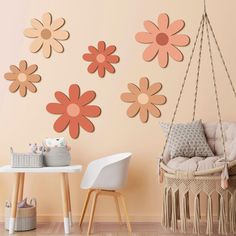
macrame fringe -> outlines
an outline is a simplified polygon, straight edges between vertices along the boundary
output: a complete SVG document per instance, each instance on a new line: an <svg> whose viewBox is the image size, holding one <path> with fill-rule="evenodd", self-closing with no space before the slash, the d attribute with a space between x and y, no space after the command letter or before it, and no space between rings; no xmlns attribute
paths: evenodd
<svg viewBox="0 0 236 236"><path fill-rule="evenodd" d="M200 232L200 198L199 194L197 195L195 195L194 200L194 211L193 226L193 232L194 234L198 234L199 236Z"/></svg>
<svg viewBox="0 0 236 236"><path fill-rule="evenodd" d="M220 209L219 214L219 220L218 233L221 234L226 234L227 230L226 229L226 219L225 210L225 206L224 201L225 203L225 197L222 195L220 195L220 200L219 211Z"/></svg>
<svg viewBox="0 0 236 236"><path fill-rule="evenodd" d="M174 232L176 232L177 226L177 210L176 212L177 207L176 209L177 204L175 203L177 203L176 199L177 201L176 196L176 192L172 191L172 211L171 226L171 230Z"/></svg>
<svg viewBox="0 0 236 236"><path fill-rule="evenodd" d="M235 234L235 212L236 214L235 209L235 199L234 195L236 194L230 194L229 205L229 224L230 232L234 234Z"/></svg>
<svg viewBox="0 0 236 236"><path fill-rule="evenodd" d="M163 196L163 206L162 210L163 214L162 219L162 225L166 228L170 228L171 224L171 215L172 209L171 202L172 204L171 193L171 189L169 188L170 189L165 188Z"/></svg>
<svg viewBox="0 0 236 236"><path fill-rule="evenodd" d="M206 234L208 235L212 235L213 233L213 224L212 209L212 202L211 195L208 195L207 204L207 221Z"/></svg>
<svg viewBox="0 0 236 236"><path fill-rule="evenodd" d="M186 193L182 194L181 193L180 206L180 213L181 231L184 233L186 233L186 222L187 208Z"/></svg>

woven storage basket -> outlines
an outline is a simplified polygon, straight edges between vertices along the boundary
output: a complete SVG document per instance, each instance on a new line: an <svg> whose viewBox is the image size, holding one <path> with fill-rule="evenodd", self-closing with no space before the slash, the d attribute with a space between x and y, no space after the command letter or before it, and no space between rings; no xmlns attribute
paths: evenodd
<svg viewBox="0 0 236 236"><path fill-rule="evenodd" d="M31 207L23 208L17 208L17 212L16 216L15 227L14 231L26 231L35 229L37 224L36 217L37 213L36 212L36 201L35 199L31 199L30 203ZM8 230L9 230L9 223L11 212L11 204L10 202L6 202L5 211L5 229Z"/></svg>
<svg viewBox="0 0 236 236"><path fill-rule="evenodd" d="M43 154L33 153L18 153L14 152L12 147L10 148L12 156L11 159L11 166L15 168L38 168L43 167Z"/></svg>
<svg viewBox="0 0 236 236"><path fill-rule="evenodd" d="M71 157L69 152L67 148L68 147L50 147L44 154L44 162L45 166L49 166L53 167L60 166L66 166L70 165Z"/></svg>

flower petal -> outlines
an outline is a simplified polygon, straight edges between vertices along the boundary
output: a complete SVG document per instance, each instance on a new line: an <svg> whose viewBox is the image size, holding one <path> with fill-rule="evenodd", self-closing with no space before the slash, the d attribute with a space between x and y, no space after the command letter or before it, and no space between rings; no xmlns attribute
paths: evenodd
<svg viewBox="0 0 236 236"><path fill-rule="evenodd" d="M148 110L151 114L152 116L157 117L157 118L161 116L161 113L159 109L155 106L151 104L149 104L148 109Z"/></svg>
<svg viewBox="0 0 236 236"><path fill-rule="evenodd" d="M53 37L58 40L65 40L69 38L69 32L62 30L58 30L53 32Z"/></svg>
<svg viewBox="0 0 236 236"><path fill-rule="evenodd" d="M14 65L12 65L11 64L10 69L12 72L17 74L21 72L20 71L18 67Z"/></svg>
<svg viewBox="0 0 236 236"><path fill-rule="evenodd" d="M4 76L5 79L8 80L13 81L17 79L17 75L18 74L12 73L8 72L10 73L5 73Z"/></svg>
<svg viewBox="0 0 236 236"><path fill-rule="evenodd" d="M128 89L132 92L130 93L136 94L134 95L140 94L141 91L140 90L135 84L131 83L129 83L128 85Z"/></svg>
<svg viewBox="0 0 236 236"><path fill-rule="evenodd" d="M17 80L13 82L12 82L10 86L9 87L10 92L14 93L15 92L17 91L20 85L19 81Z"/></svg>
<svg viewBox="0 0 236 236"><path fill-rule="evenodd" d="M101 114L101 110L99 106L93 105L89 105L81 107L81 112L83 116L93 117L97 117Z"/></svg>
<svg viewBox="0 0 236 236"><path fill-rule="evenodd" d="M97 49L93 46L89 46L88 49L91 53L97 55L99 53Z"/></svg>
<svg viewBox="0 0 236 236"><path fill-rule="evenodd" d="M57 18L59 19L54 20L51 25L51 29L54 31L55 31L62 27L65 23L65 19L61 18Z"/></svg>
<svg viewBox="0 0 236 236"><path fill-rule="evenodd" d="M70 119L69 118L67 114L64 114L62 115L55 121L54 126L54 130L57 132L61 132L65 130L69 124Z"/></svg>
<svg viewBox="0 0 236 236"><path fill-rule="evenodd" d="M56 103L50 103L46 106L46 110L50 113L55 114L61 114L65 113L66 110L66 106L64 104Z"/></svg>
<svg viewBox="0 0 236 236"><path fill-rule="evenodd" d="M144 26L149 33L154 34L156 35L159 31L159 29L156 24L155 24L151 21L144 21Z"/></svg>
<svg viewBox="0 0 236 236"><path fill-rule="evenodd" d="M42 81L41 80L41 76L37 74L32 74L28 76L28 81L35 83Z"/></svg>
<svg viewBox="0 0 236 236"><path fill-rule="evenodd" d="M26 86L22 83L20 83L20 86L19 91L21 96L24 97L26 96L27 91Z"/></svg>
<svg viewBox="0 0 236 236"><path fill-rule="evenodd" d="M163 95L154 95L150 97L150 102L157 105L161 105L165 104L167 100L165 96Z"/></svg>
<svg viewBox="0 0 236 236"><path fill-rule="evenodd" d="M178 34L180 35L174 35L170 37L170 42L172 45L179 46L186 46L190 43L190 39L189 36L185 35L184 35Z"/></svg>
<svg viewBox="0 0 236 236"><path fill-rule="evenodd" d="M47 40L48 41L44 41L43 44L42 48L43 50L43 54L45 58L49 58L51 55L51 50L52 52L51 46L49 41Z"/></svg>
<svg viewBox="0 0 236 236"><path fill-rule="evenodd" d="M169 18L167 14L163 13L159 15L158 18L158 26L160 30L160 31L165 32L167 31L169 24Z"/></svg>
<svg viewBox="0 0 236 236"><path fill-rule="evenodd" d="M160 48L158 56L159 65L163 68L164 68L168 65L168 61L169 59L168 54L166 50L167 49L161 48Z"/></svg>
<svg viewBox="0 0 236 236"><path fill-rule="evenodd" d="M147 92L150 96L151 95L155 94L161 90L162 86L162 84L160 83L154 83L151 85L150 86Z"/></svg>
<svg viewBox="0 0 236 236"><path fill-rule="evenodd" d="M100 78L103 78L105 75L105 68L103 64L99 64L98 67L98 74Z"/></svg>
<svg viewBox="0 0 236 236"><path fill-rule="evenodd" d="M32 83L28 81L27 82L26 80L25 85L30 92L35 93L37 92L37 90L36 86Z"/></svg>
<svg viewBox="0 0 236 236"><path fill-rule="evenodd" d="M70 99L62 92L58 91L56 92L55 93L55 97L59 102L63 104L67 104L70 103Z"/></svg>
<svg viewBox="0 0 236 236"><path fill-rule="evenodd" d="M41 38L36 38L38 39L33 40L32 44L31 42L30 51L33 53L38 52L41 48L43 44L43 42Z"/></svg>
<svg viewBox="0 0 236 236"><path fill-rule="evenodd" d="M78 121L75 119L71 119L69 125L69 130L70 136L74 139L78 138L80 131L80 127Z"/></svg>
<svg viewBox="0 0 236 236"><path fill-rule="evenodd" d="M140 109L139 113L141 121L144 123L146 123L148 120L149 113L148 112L148 108L147 110L146 106L141 106Z"/></svg>
<svg viewBox="0 0 236 236"><path fill-rule="evenodd" d="M44 13L42 17L42 21L44 26L49 27L51 25L52 21L52 15L48 12L46 13Z"/></svg>
<svg viewBox="0 0 236 236"><path fill-rule="evenodd" d="M109 46L105 49L104 55L105 54L107 56L111 54L116 51L116 46L112 45L111 45Z"/></svg>
<svg viewBox="0 0 236 236"><path fill-rule="evenodd" d="M127 115L131 118L136 116L140 109L140 104L137 102L135 102L131 105L130 105L127 111Z"/></svg>
<svg viewBox="0 0 236 236"><path fill-rule="evenodd" d="M34 28L38 30L41 30L43 27L42 23L37 19L35 19L35 18L31 20L31 24L33 27Z"/></svg>
<svg viewBox="0 0 236 236"><path fill-rule="evenodd" d="M94 54L91 54L87 53L83 55L83 59L87 61L94 61L95 59L95 58Z"/></svg>
<svg viewBox="0 0 236 236"><path fill-rule="evenodd" d="M135 94L131 93L122 93L121 96L121 100L125 102L135 102L137 100L137 96Z"/></svg>
<svg viewBox="0 0 236 236"><path fill-rule="evenodd" d="M72 102L78 102L78 100L80 96L80 89L79 85L75 84L72 84L69 88L69 97Z"/></svg>
<svg viewBox="0 0 236 236"><path fill-rule="evenodd" d="M104 62L104 66L107 71L111 73L115 73L115 69L110 63L106 62Z"/></svg>
<svg viewBox="0 0 236 236"><path fill-rule="evenodd" d="M141 43L148 44L153 42L153 35L151 33L145 32L138 32L135 36L136 41L140 42Z"/></svg>
<svg viewBox="0 0 236 236"><path fill-rule="evenodd" d="M61 43L54 39L50 39L52 40L50 42L52 47L56 52L61 53L64 51L64 48Z"/></svg>
<svg viewBox="0 0 236 236"><path fill-rule="evenodd" d="M40 33L40 31L36 29L32 28L28 28L24 30L24 35L27 37L31 38L35 38L39 37Z"/></svg>
<svg viewBox="0 0 236 236"><path fill-rule="evenodd" d="M149 82L148 78L144 77L140 79L139 84L141 92L146 93L147 93L148 88L149 86Z"/></svg>
<svg viewBox="0 0 236 236"><path fill-rule="evenodd" d="M28 68L27 68L25 72L26 72L27 75L30 75L34 73L38 68L39 67L35 64L30 65Z"/></svg>
<svg viewBox="0 0 236 236"><path fill-rule="evenodd" d="M107 61L111 63L118 63L120 60L119 56L115 55L108 55L106 58Z"/></svg>
<svg viewBox="0 0 236 236"><path fill-rule="evenodd" d="M178 61L182 61L184 57L183 56L183 55L179 49L171 45L168 47L168 52L171 57L175 60Z"/></svg>
<svg viewBox="0 0 236 236"><path fill-rule="evenodd" d="M169 35L173 35L177 33L183 29L185 25L185 22L182 20L177 20L173 22L169 25L168 30L169 31L167 31Z"/></svg>
<svg viewBox="0 0 236 236"><path fill-rule="evenodd" d="M93 124L89 119L84 116L82 116L82 115L78 117L78 120L81 127L88 132L94 132L95 128Z"/></svg>
<svg viewBox="0 0 236 236"><path fill-rule="evenodd" d="M19 64L19 68L21 72L24 72L27 68L27 62L25 60L21 60Z"/></svg>
<svg viewBox="0 0 236 236"><path fill-rule="evenodd" d="M95 62L94 62L90 64L87 69L89 73L93 73L97 70L98 66L99 65Z"/></svg>
<svg viewBox="0 0 236 236"><path fill-rule="evenodd" d="M95 99L96 95L97 94L93 91L86 91L84 94L83 93L79 99L79 104L82 106L86 105L90 103Z"/></svg>
<svg viewBox="0 0 236 236"><path fill-rule="evenodd" d="M157 44L153 43L150 45L144 50L143 55L143 59L146 61L152 61L156 56L159 50L159 46Z"/></svg>
<svg viewBox="0 0 236 236"><path fill-rule="evenodd" d="M98 51L99 53L103 53L105 51L106 45L104 41L99 41L98 44Z"/></svg>

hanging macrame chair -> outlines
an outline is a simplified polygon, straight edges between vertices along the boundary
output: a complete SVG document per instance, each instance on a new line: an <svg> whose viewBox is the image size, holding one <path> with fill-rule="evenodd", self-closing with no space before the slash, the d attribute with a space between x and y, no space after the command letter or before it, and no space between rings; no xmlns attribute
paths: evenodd
<svg viewBox="0 0 236 236"><path fill-rule="evenodd" d="M217 49L231 87L236 99L236 92L231 78L214 32L206 10L206 4L204 0L204 10L197 33L193 46L183 81L177 101L163 150L162 155L158 160L158 170L160 182L164 182L163 208L162 223L166 228L171 228L174 232L177 228L177 219L180 219L182 232L186 232L186 218L188 218L188 208L189 194L191 191L194 195L194 209L193 232L199 234L200 204L200 192L202 191L207 194L207 228L206 232L209 236L213 232L212 209L212 194L215 190L219 195L219 202L218 213L219 225L218 230L221 235L227 232L226 226L225 197L225 193L229 190L229 197L226 198L231 200L227 204L229 207L229 212L226 213L230 220L230 231L234 233L236 232L236 208L233 203L236 199L236 178L231 174L231 170L236 166L236 160L230 161L227 158L225 144L225 136L223 127L224 123L221 118L221 113L219 104L218 89L215 73L214 62L212 52L212 37ZM223 162L220 166L210 169L202 170L198 170L190 172L186 171L173 169L168 166L163 157L168 147L168 142L178 109L185 86L194 53L199 41L199 49L197 67L196 83L194 96L193 113L192 121L196 120L195 119L198 91L199 78L200 72L204 34L206 34L206 38L208 47L215 98L218 117L218 126L220 130L223 150Z"/></svg>

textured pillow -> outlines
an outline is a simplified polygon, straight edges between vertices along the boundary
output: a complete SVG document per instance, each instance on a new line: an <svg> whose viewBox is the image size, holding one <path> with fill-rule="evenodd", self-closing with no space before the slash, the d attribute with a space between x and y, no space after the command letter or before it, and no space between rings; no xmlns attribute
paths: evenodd
<svg viewBox="0 0 236 236"><path fill-rule="evenodd" d="M214 155L207 142L206 139L203 127L201 120L197 121L195 121L190 123L182 124L173 124L172 127L168 141L167 147L171 150L170 151L171 158L180 157L178 156L187 157L207 157L214 156ZM166 135L167 136L170 126L170 124L161 122L160 125Z"/></svg>

